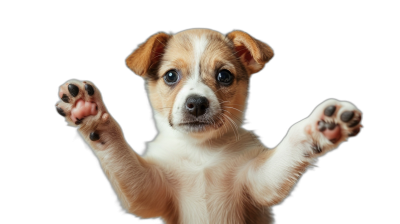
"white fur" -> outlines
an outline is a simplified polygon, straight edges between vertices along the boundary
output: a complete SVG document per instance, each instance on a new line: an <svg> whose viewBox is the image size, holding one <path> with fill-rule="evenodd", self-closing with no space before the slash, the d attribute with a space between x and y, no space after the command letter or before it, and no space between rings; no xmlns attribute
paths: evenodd
<svg viewBox="0 0 400 224"><path fill-rule="evenodd" d="M207 40L206 36L202 35L202 36L194 38L192 42L193 46L193 53L194 63L192 67L193 69L193 74L198 78L200 74L200 61L204 51L206 48L208 44L208 40Z"/></svg>
<svg viewBox="0 0 400 224"><path fill-rule="evenodd" d="M189 95L197 95L202 96L207 98L209 102L209 113L212 115L219 113L221 109L217 98L213 90L202 82L199 67L200 69L200 62L202 55L208 44L208 42L205 36L201 36L193 39L192 43L193 47L193 61L191 74L188 75L188 79L176 97L173 107L172 114L172 122L175 126L175 128L179 128L178 124L184 121L182 117L186 107L185 103Z"/></svg>
<svg viewBox="0 0 400 224"><path fill-rule="evenodd" d="M298 178L290 180L292 173L294 168L301 162L307 162L311 163L312 159L305 157L305 153L312 153L310 150L311 143L309 138L304 131L306 125L310 122L307 120L303 120L292 127L285 138L276 149L274 153L258 171L249 173L248 178L254 191L262 199L259 199L268 203L272 203L279 196L278 191L270 189L279 189L284 182L288 181L296 182Z"/></svg>

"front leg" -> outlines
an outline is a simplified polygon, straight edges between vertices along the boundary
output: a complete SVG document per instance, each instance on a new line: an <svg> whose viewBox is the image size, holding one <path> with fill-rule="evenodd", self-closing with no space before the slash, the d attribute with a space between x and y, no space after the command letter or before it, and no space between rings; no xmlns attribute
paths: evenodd
<svg viewBox="0 0 400 224"><path fill-rule="evenodd" d="M317 157L335 148L349 137L357 135L361 127L361 112L351 103L331 99L324 102L317 107L309 117L293 125L281 143L274 150L265 150L251 165L248 175L249 182L247 186L254 200L263 205L270 206L278 203L286 197L300 176L313 161Z"/></svg>
<svg viewBox="0 0 400 224"><path fill-rule="evenodd" d="M70 80L60 87L59 95L61 99L56 105L58 113L66 118L66 120L70 125L79 127L79 132L84 139L92 148L100 161L101 165L117 193L124 207L130 212L143 217L156 217L160 216L169 217L173 217L171 213L173 208L171 194L169 191L166 178L157 166L137 155L130 147L125 140L121 129L117 123L109 114L101 98L100 92L91 82L85 81Z"/></svg>

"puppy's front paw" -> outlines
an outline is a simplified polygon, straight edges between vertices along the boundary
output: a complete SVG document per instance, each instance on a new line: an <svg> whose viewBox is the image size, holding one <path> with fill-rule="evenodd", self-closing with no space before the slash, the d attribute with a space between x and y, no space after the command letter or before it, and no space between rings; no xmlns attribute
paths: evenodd
<svg viewBox="0 0 400 224"><path fill-rule="evenodd" d="M312 150L314 154L322 153L334 148L340 143L344 141L349 137L356 136L360 132L362 115L361 111L356 108L352 103L331 99L324 102L317 107L308 119L309 124L306 127L306 132L311 138L313 142Z"/></svg>
<svg viewBox="0 0 400 224"><path fill-rule="evenodd" d="M57 112L61 115L65 117L68 123L73 126L81 126L82 129L94 129L97 125L103 121L107 120L109 115L106 113L106 109L102 101L100 93L97 89L94 84L88 81L69 80L64 84L60 86L59 94L60 100L56 105Z"/></svg>

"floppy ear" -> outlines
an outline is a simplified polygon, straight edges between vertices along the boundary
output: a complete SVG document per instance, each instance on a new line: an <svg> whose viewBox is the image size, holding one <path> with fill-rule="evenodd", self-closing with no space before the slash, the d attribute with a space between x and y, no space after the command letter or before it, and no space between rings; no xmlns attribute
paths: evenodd
<svg viewBox="0 0 400 224"><path fill-rule="evenodd" d="M255 73L261 70L268 61L272 58L274 54L272 49L266 44L252 37L248 34L244 32L240 31L233 31L227 34L227 38L233 42L235 49L235 55L239 58L246 68L249 74Z"/></svg>
<svg viewBox="0 0 400 224"><path fill-rule="evenodd" d="M135 73L140 76L144 77L152 67L156 66L160 60L164 51L164 49L168 41L171 36L165 33L162 32L155 34L149 38L148 38L146 42L140 45L131 55L127 57L126 62L127 66Z"/></svg>

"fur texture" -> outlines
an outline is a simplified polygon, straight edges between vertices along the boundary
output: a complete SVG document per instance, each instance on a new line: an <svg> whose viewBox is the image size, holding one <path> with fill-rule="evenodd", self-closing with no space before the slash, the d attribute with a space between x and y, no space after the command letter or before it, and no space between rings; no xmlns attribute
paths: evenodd
<svg viewBox="0 0 400 224"><path fill-rule="evenodd" d="M272 223L270 207L282 201L288 194L298 179L317 156L321 155L334 148L348 137L356 135L360 131L361 112L352 104L331 99L320 104L309 117L292 126L283 141L274 149L267 149L251 131L241 128L248 93L249 79L252 74L260 71L273 56L273 51L268 45L241 31L234 31L226 35L208 29L192 29L172 35L161 33L153 35L126 59L128 67L146 80L147 89L159 133L149 145L146 155L139 156L128 146L118 125L107 111L101 99L100 93L92 82L71 80L60 87L60 101L57 105L57 110L70 124L79 126L79 130L92 147L126 210L143 218L162 217L166 223L219 223ZM190 96L200 96L207 99L205 114L199 116L190 115L187 102ZM229 85L219 82L218 75L223 71L231 73L233 81ZM178 76L177 81L172 84L167 82L164 76L171 71ZM82 105L90 106L77 106L78 101ZM79 117L80 113L88 117ZM75 87L79 89L77 95Z"/></svg>

